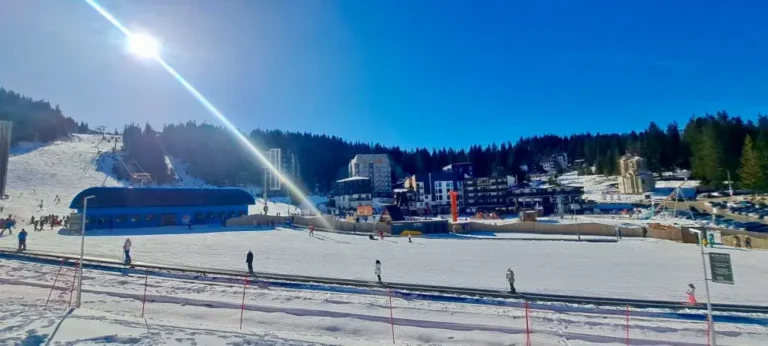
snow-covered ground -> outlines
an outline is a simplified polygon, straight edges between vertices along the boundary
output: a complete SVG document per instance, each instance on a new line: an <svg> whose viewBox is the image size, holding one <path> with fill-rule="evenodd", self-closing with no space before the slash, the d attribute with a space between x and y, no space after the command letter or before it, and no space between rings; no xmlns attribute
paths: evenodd
<svg viewBox="0 0 768 346"><path fill-rule="evenodd" d="M533 345L624 345L627 321L623 312L592 307L578 312L562 312L558 306L532 307L526 326L525 310L511 304L493 305L450 303L405 299L396 295L390 299L384 290L379 294L354 294L283 289L260 283L248 286L188 281L153 277L131 276L87 270L84 275L82 308L68 314L66 308L70 303L73 269L66 267L56 279L58 267L3 260L0 264L0 317L3 333L0 337L0 344L40 345L44 343L74 345L121 344L156 345L371 345L391 342L394 334L396 344L423 345L497 345L524 344L527 326L532 330L531 340ZM705 322L645 315L639 311L631 312L630 329L631 340L637 344L705 345ZM721 344L760 345L768 334L768 328L763 326L719 323L717 328ZM241 306L244 310L240 328ZM146 306L144 301L146 279Z"/></svg>
<svg viewBox="0 0 768 346"><path fill-rule="evenodd" d="M584 189L584 198L600 202L615 202L630 203L644 200L646 198L642 195L626 194L619 193L618 188L618 181L616 176L590 175L578 175L577 172L569 172L557 178L558 182L563 185L574 186L582 186ZM695 180L688 180L683 185L683 181L657 181L655 185L658 188L693 187L698 187L701 181Z"/></svg>
<svg viewBox="0 0 768 346"><path fill-rule="evenodd" d="M373 241L361 236L322 233L310 238L305 231L279 229L274 231L245 231L186 234L132 235L132 256L138 261L202 267L244 270L243 258L250 249L255 253L257 270L279 273L357 279L372 279L375 259L383 261L383 278L388 281L497 289L505 289L505 270L509 267L515 269L520 290L534 292L684 301L686 285L691 281L699 287L704 287L699 250L695 245L652 239L624 239L616 243L589 243L442 239L414 239L412 244L405 238L387 238L383 241ZM750 251L725 248L713 251L730 253L736 278L736 285L712 285L713 301L750 304L768 304L768 297L758 288L768 286L768 251ZM65 236L49 231L30 233L28 241L29 249L78 254L81 240L76 236ZM121 247L125 237L116 230L114 236L92 236L86 238L86 255L122 259ZM15 237L1 237L0 246L8 248L15 246Z"/></svg>

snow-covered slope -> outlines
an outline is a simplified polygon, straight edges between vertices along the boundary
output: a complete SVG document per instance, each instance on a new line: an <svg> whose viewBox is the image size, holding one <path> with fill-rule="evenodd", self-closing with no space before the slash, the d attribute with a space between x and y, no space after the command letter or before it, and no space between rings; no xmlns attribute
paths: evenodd
<svg viewBox="0 0 768 346"><path fill-rule="evenodd" d="M33 216L39 217L43 215L53 214L62 216L70 213L69 205L74 195L87 188L97 186L129 186L128 182L116 180L113 174L113 166L121 164L116 154L111 153L114 143L111 135L104 141L101 135L74 135L68 139L45 144L37 143L24 143L12 148L7 181L7 194L9 199L0 201L3 211L0 215L4 217L10 214L23 224ZM213 186L186 173L186 164L169 156L168 159L172 164L180 180L172 187L191 187L212 188ZM270 214L280 213L285 215L299 211L284 198L276 198L269 201ZM262 213L264 203L259 199L256 205L250 207L250 213ZM258 196L260 188L245 188L251 193ZM323 197L311 197L312 200L322 201ZM55 202L56 195L60 197L60 203Z"/></svg>
<svg viewBox="0 0 768 346"><path fill-rule="evenodd" d="M124 184L116 180L112 174L116 161L111 151L114 143L102 140L102 135L73 135L70 139L58 141L45 145L26 143L12 149L8 172L6 192L9 198L0 202L4 209L3 217L12 214L20 220L28 220L31 216L38 216L50 214L61 215L69 214L71 198L83 189L94 186L120 186ZM57 195L62 201L57 204L53 201Z"/></svg>

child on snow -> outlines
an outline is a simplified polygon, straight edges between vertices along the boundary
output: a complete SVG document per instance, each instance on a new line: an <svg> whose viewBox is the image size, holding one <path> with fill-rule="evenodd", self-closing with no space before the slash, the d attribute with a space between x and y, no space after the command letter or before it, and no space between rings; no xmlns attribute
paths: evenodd
<svg viewBox="0 0 768 346"><path fill-rule="evenodd" d="M128 238L126 238L123 248L124 250L125 262L126 264L130 264L131 262L130 251L132 244L130 239Z"/></svg>
<svg viewBox="0 0 768 346"><path fill-rule="evenodd" d="M379 284L380 283L382 283L381 276L381 262L378 260L376 260L375 263L375 275L377 276Z"/></svg>
<svg viewBox="0 0 768 346"><path fill-rule="evenodd" d="M513 272L511 268L508 268L507 275L506 273L506 278L510 286L510 293L515 294L516 294L516 291L514 286L515 280L514 272Z"/></svg>
<svg viewBox="0 0 768 346"><path fill-rule="evenodd" d="M686 292L686 293L688 297L688 303L692 305L696 305L697 303L697 301L695 297L695 286L691 283L688 284L689 288Z"/></svg>

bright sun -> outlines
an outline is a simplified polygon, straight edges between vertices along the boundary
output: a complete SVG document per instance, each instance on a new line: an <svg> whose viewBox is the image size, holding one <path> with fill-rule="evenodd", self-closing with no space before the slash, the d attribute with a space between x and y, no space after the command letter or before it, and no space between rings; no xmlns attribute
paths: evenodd
<svg viewBox="0 0 768 346"><path fill-rule="evenodd" d="M136 34L131 34L128 38L128 47L129 51L138 56L144 58L155 58L159 56L159 44L157 40L151 36L146 34L138 33Z"/></svg>

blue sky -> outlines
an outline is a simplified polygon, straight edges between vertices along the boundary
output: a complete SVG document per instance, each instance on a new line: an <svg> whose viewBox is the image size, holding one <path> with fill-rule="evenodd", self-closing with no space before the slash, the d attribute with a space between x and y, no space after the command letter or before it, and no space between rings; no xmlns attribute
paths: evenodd
<svg viewBox="0 0 768 346"><path fill-rule="evenodd" d="M406 147L459 147L512 140L528 135L641 130L652 120L664 125L671 121L685 122L691 115L723 109L750 118L768 111L768 4L764 1L588 1L456 1L394 0L382 1L282 0L103 0L99 2L131 29L149 32L163 40L165 59L207 96L240 129L260 128L333 134L352 140ZM81 0L4 0L0 5L0 84L36 98L44 98L59 104L68 116L111 128L133 122L157 125L190 120L217 122L188 94L153 62L139 60L126 52L120 33Z"/></svg>

